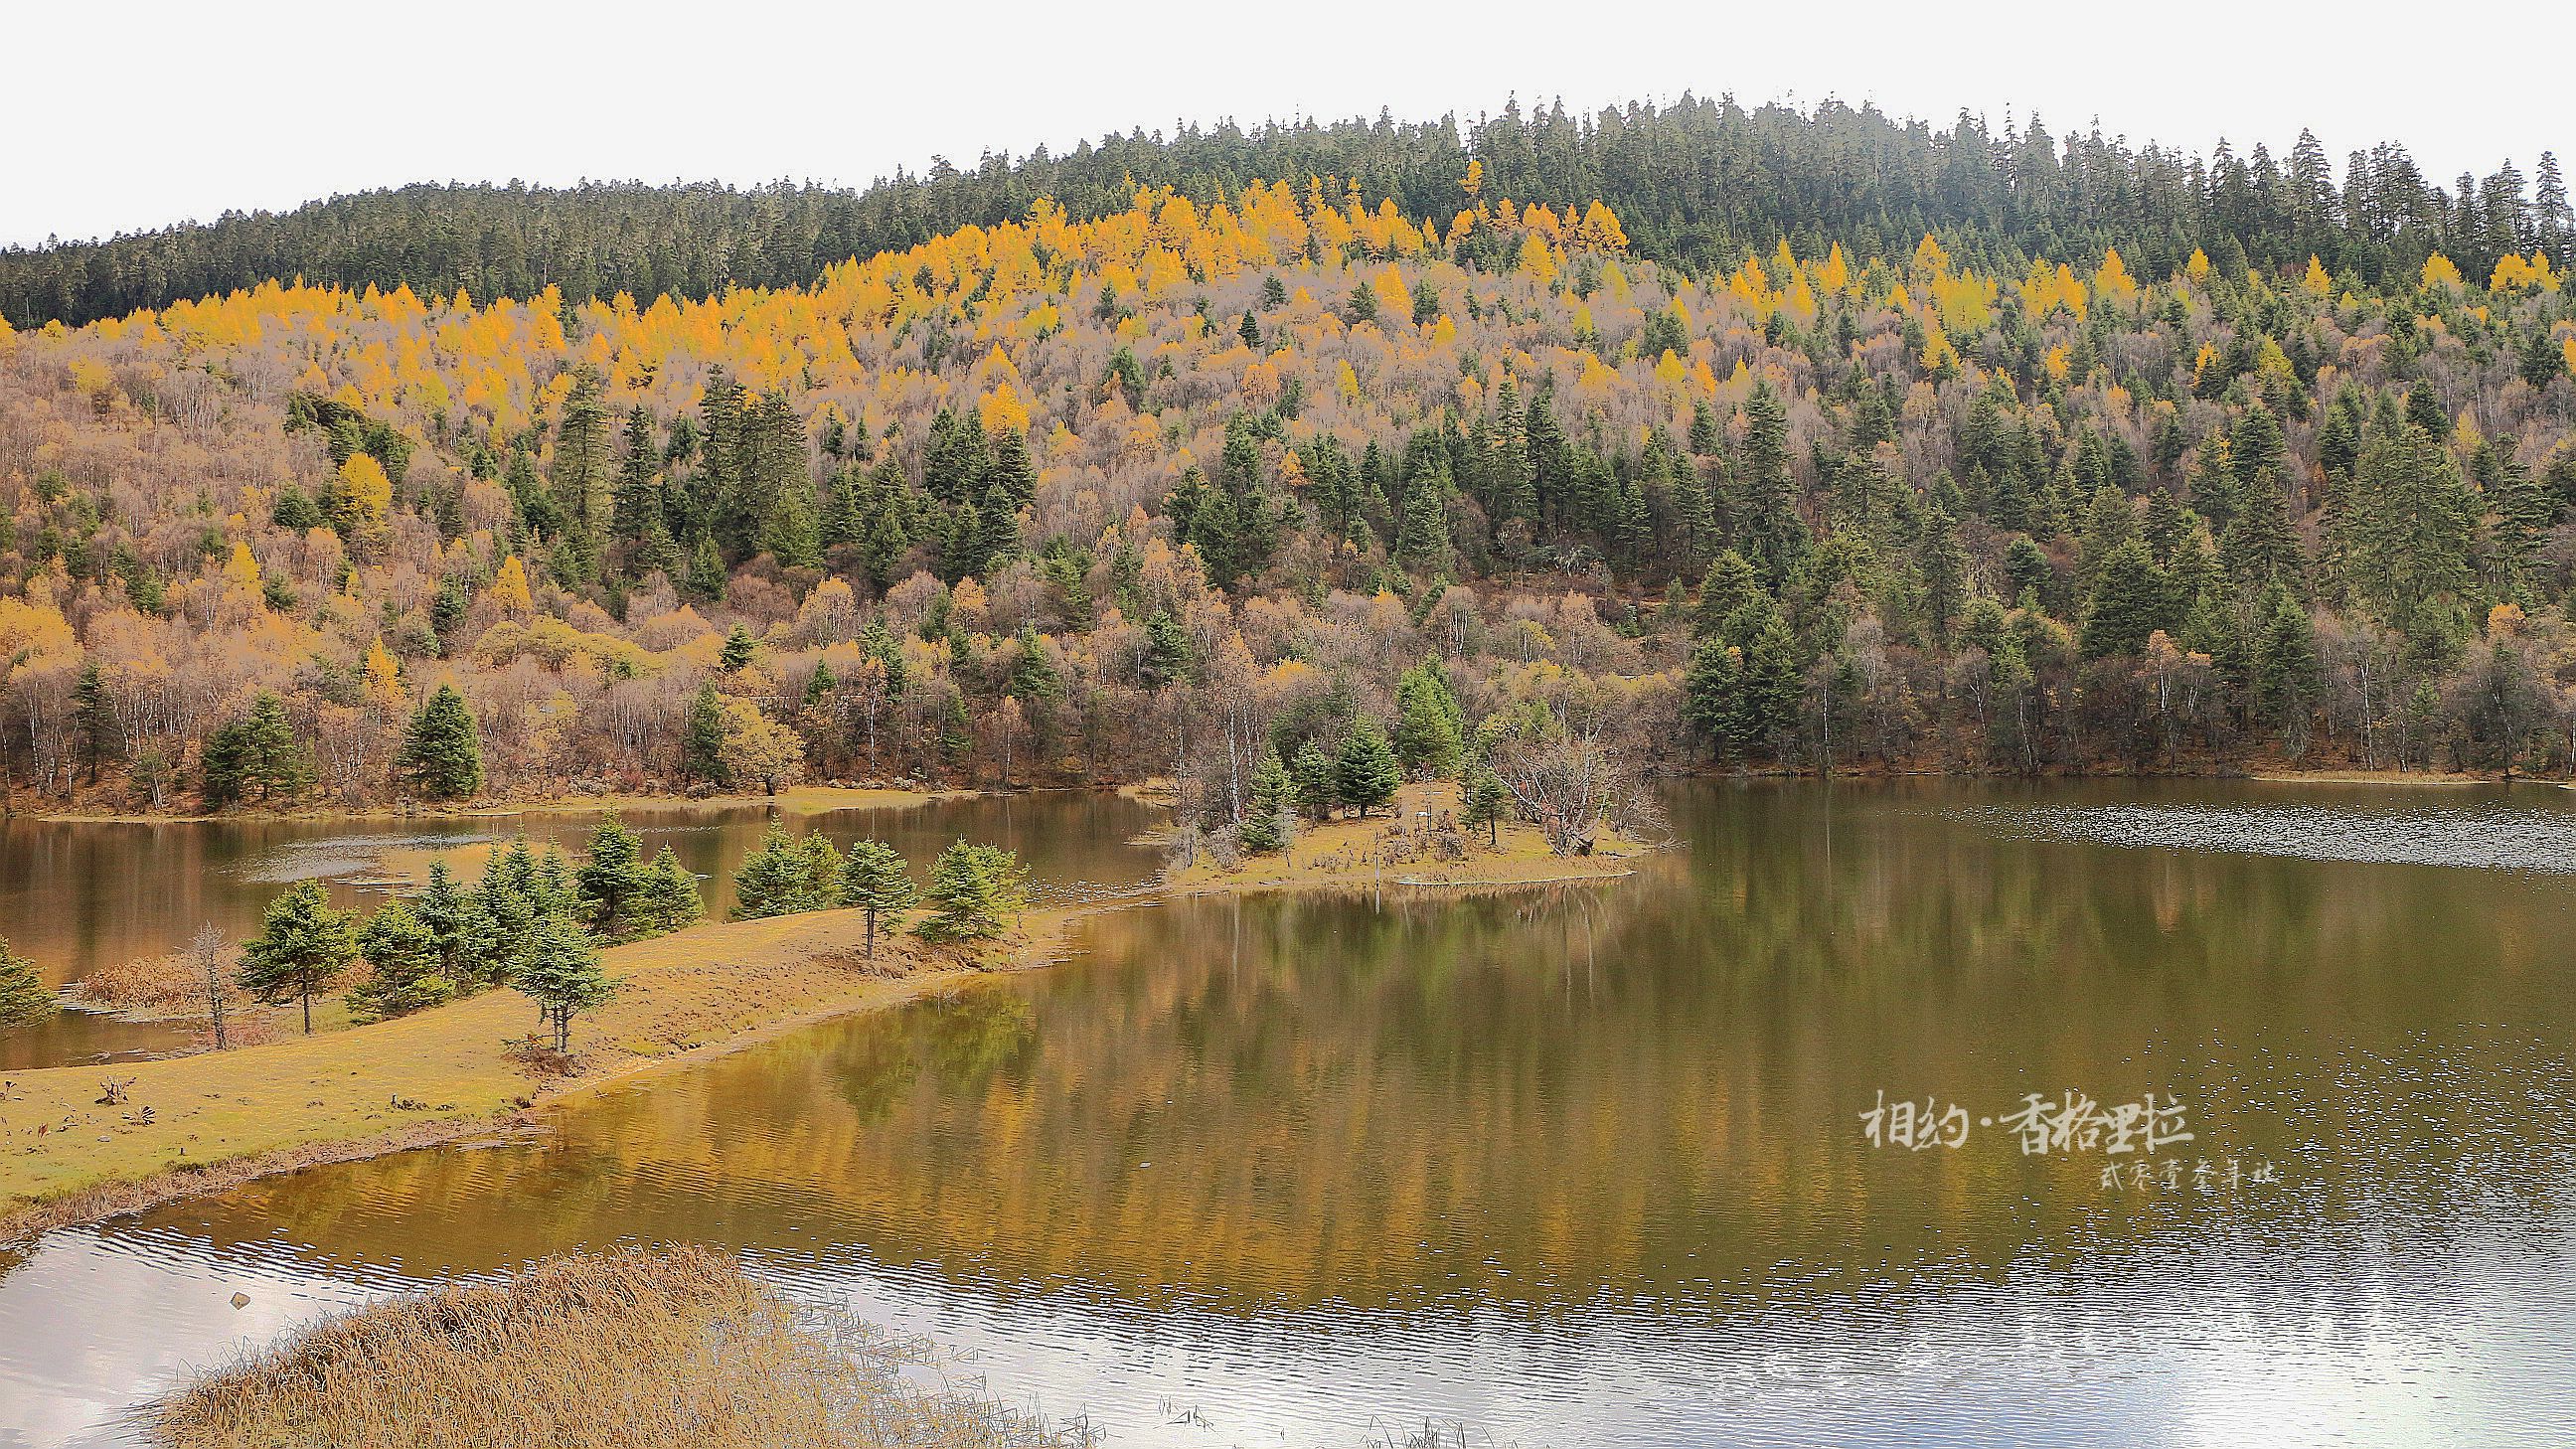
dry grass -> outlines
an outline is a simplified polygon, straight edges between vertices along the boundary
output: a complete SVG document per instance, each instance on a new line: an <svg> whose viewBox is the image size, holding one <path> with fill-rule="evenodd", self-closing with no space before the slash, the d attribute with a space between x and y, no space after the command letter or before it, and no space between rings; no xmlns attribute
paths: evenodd
<svg viewBox="0 0 2576 1449"><path fill-rule="evenodd" d="M1388 813L1298 826L1285 853L1244 857L1230 868L1211 857L1165 872L1164 889L1172 895L1233 891L1370 888L1490 889L1603 878L1630 873L1648 847L1605 830L1588 856L1552 855L1540 830L1524 824L1503 825L1494 844L1484 828L1450 833L1427 824L1454 817L1459 807L1458 787L1444 781L1404 785ZM1446 859L1435 844L1444 837L1463 846L1463 855Z"/></svg>
<svg viewBox="0 0 2576 1449"><path fill-rule="evenodd" d="M1059 1444L1045 1427L977 1395L916 1387L903 1371L920 1360L903 1346L838 1316L800 1306L746 1276L732 1259L696 1246L552 1260L499 1285L461 1285L375 1304L311 1327L281 1345L200 1379L148 1411L159 1441L173 1449L243 1449L278 1445L463 1446L598 1446L919 1446L940 1449Z"/></svg>
<svg viewBox="0 0 2576 1449"><path fill-rule="evenodd" d="M184 951L164 955L141 957L119 964L103 965L70 984L70 999L87 1009L118 1013L136 1019L204 1018L207 1014L207 992L198 964ZM248 998L230 982L229 962L226 973L227 1004L243 1004Z"/></svg>
<svg viewBox="0 0 2576 1449"><path fill-rule="evenodd" d="M574 1030L578 1073L568 1077L531 1073L516 1048L537 1028L532 1004L514 991L492 992L395 1020L219 1052L122 1064L112 1074L132 1081L120 1103L101 1102L103 1069L68 1067L10 1073L0 1080L0 1242L65 1222L64 1203L100 1200L127 1211L242 1180L244 1163L296 1164L339 1157L349 1143L421 1141L422 1130L459 1136L542 1100L590 1090L701 1053L730 1049L817 1019L892 1003L962 980L978 968L1041 959L1063 916L1031 916L1031 936L969 954L928 948L906 935L883 941L873 970L855 958L859 913L834 911L701 927L605 952L606 968L623 982L617 996Z"/></svg>
<svg viewBox="0 0 2576 1449"><path fill-rule="evenodd" d="M520 799L485 797L463 804L345 809L318 803L284 810L234 808L218 813L189 814L77 809L52 810L38 818L52 822L169 824L229 820L321 820L341 822L410 820L426 817L472 818L544 813L580 813L619 809L647 809L755 805L778 808L790 814L807 814L840 809L908 806L972 792L841 785L805 785L783 790L776 795L726 794L695 796L653 793L539 794Z"/></svg>

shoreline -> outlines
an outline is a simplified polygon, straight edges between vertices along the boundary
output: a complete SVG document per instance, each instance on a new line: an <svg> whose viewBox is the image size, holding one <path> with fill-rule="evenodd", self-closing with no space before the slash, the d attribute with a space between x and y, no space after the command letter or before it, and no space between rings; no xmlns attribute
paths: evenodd
<svg viewBox="0 0 2576 1449"><path fill-rule="evenodd" d="M503 819L529 815L594 813L615 810L675 810L771 806L793 815L861 808L906 808L942 800L971 798L982 792L961 788L928 789L899 786L818 784L793 786L774 794L730 792L699 796L656 792L552 795L437 805L389 806L349 809L321 806L290 810L258 809L161 813L70 809L16 811L0 810L0 819L25 819L39 823L160 825L226 823L348 823Z"/></svg>
<svg viewBox="0 0 2576 1449"><path fill-rule="evenodd" d="M246 809L165 813L68 809L13 809L0 803L0 820L20 819L49 824L348 823L501 819L531 815L766 806L796 815L860 808L902 808L944 800L1098 790L1153 804L1169 803L1169 782L1158 779L1120 783L1025 786L1013 790L857 784L796 785L773 795L731 792L696 796L669 792L568 793L440 805L384 806L350 809L317 805L293 810ZM1875 781L1918 780L2235 780L2271 783L2360 784L2403 786L2532 785L2576 790L2576 781L2521 774L2510 780L2495 775L2340 766L2302 767L2243 763L2165 770L2051 768L2032 774L2017 771L1897 765L1839 766L1828 775L1804 768L1736 766L1703 761L1671 772L1671 778Z"/></svg>
<svg viewBox="0 0 2576 1449"><path fill-rule="evenodd" d="M1379 858L1403 830L1403 814L1309 826L1285 856L1252 858L1230 874L1204 863L1143 881L1127 895L1030 910L1011 934L969 947L941 947L880 927L877 964L859 961L863 914L846 909L701 925L605 952L620 993L577 1029L581 1069L551 1078L531 1074L513 1047L527 1032L529 1005L506 987L389 1021L225 1051L6 1074L0 1097L0 1246L326 1163L354 1161L534 1124L561 1104L842 1017L899 1006L985 978L1060 964L1071 929L1091 916L1202 896L1282 891L1501 890L1622 877L1657 847L1607 836L1593 856L1550 856L1534 827L1515 826L1456 862ZM1454 796L1454 786L1407 785L1400 799L1415 810ZM101 1095L120 1076L123 1092Z"/></svg>

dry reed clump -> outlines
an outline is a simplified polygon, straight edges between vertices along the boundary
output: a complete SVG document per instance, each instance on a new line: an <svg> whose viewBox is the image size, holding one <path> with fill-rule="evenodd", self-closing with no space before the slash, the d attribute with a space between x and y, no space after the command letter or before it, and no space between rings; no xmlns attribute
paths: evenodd
<svg viewBox="0 0 2576 1449"><path fill-rule="evenodd" d="M71 984L71 999L90 1009L157 1018L205 1018L208 1014L208 992L199 964L184 951L164 955L140 957L118 964L101 965ZM230 981L227 972L225 987L227 1005L245 1002L246 998Z"/></svg>
<svg viewBox="0 0 2576 1449"><path fill-rule="evenodd" d="M1040 1424L978 1395L921 1388L903 1377L917 1354L845 1319L798 1305L747 1276L731 1258L697 1246L554 1259L498 1284L464 1284L375 1304L313 1325L279 1346L204 1377L145 1411L158 1441L175 1449L290 1445L449 1446L478 1449L620 1449L624 1446L920 1446L924 1449L984 1449L1064 1443Z"/></svg>

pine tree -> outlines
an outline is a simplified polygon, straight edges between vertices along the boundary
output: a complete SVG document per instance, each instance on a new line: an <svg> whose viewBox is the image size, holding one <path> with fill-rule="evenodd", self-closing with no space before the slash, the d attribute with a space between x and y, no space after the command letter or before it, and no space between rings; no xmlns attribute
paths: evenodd
<svg viewBox="0 0 2576 1449"><path fill-rule="evenodd" d="M493 949L490 923L478 913L472 896L458 887L444 858L432 861L426 888L410 907L439 952L439 974L456 983L488 979L487 964Z"/></svg>
<svg viewBox="0 0 2576 1449"><path fill-rule="evenodd" d="M2261 597L2277 584L2297 595L2305 592L2307 564L2304 548L2289 520L2283 491L2273 474L2264 471L2248 478L2238 493L2236 510L2219 540L2219 564L2248 597Z"/></svg>
<svg viewBox="0 0 2576 1449"><path fill-rule="evenodd" d="M1371 808L1393 801L1402 776L1398 760L1381 726L1373 716L1361 714L1346 737L1334 765L1334 798L1364 818Z"/></svg>
<svg viewBox="0 0 2576 1449"><path fill-rule="evenodd" d="M573 521L594 557L610 534L615 477L610 457L609 426L600 374L586 364L575 370L558 425L553 463L553 489L556 506Z"/></svg>
<svg viewBox="0 0 2576 1449"><path fill-rule="evenodd" d="M2179 627L2173 615L2168 580L2153 560L2144 542L2133 538L2115 547L2104 560L2090 603L2080 643L2087 658L2139 654L2155 631Z"/></svg>
<svg viewBox="0 0 2576 1449"><path fill-rule="evenodd" d="M702 684L693 699L684 724L682 763L684 777L718 787L726 786L730 779L723 755L725 717L722 701L710 680Z"/></svg>
<svg viewBox="0 0 2576 1449"><path fill-rule="evenodd" d="M1761 618L1755 606L1768 604L1769 599L1748 560L1732 548L1723 550L1712 563L1701 586L1700 595L1691 626L1696 637L1720 639L1738 645L1748 641L1750 628Z"/></svg>
<svg viewBox="0 0 2576 1449"><path fill-rule="evenodd" d="M765 833L762 845L743 860L735 875L737 902L732 913L732 919L752 919L832 908L839 903L844 862L836 848L818 831L791 839L774 821Z"/></svg>
<svg viewBox="0 0 2576 1449"><path fill-rule="evenodd" d="M457 995L457 983L447 976L440 943L430 927L399 897L380 907L357 934L358 951L371 970L349 991L353 1018L362 1021L381 1020L444 1003Z"/></svg>
<svg viewBox="0 0 2576 1449"><path fill-rule="evenodd" d="M0 1028L48 1018L60 1010L57 992L43 980L31 959L13 953L6 938L0 938Z"/></svg>
<svg viewBox="0 0 2576 1449"><path fill-rule="evenodd" d="M1744 674L1742 649L1717 638L1705 638L1695 647L1684 675L1683 721L1709 745L1720 760L1740 759L1749 744L1743 728L1743 703Z"/></svg>
<svg viewBox="0 0 2576 1449"><path fill-rule="evenodd" d="M728 577L721 553L712 534L702 529L697 535L693 548L686 582L691 593L704 600L721 600L727 591Z"/></svg>
<svg viewBox="0 0 2576 1449"><path fill-rule="evenodd" d="M483 938L479 964L481 979L503 985L513 980L523 965L540 909L536 863L523 837L494 856L487 864L472 900Z"/></svg>
<svg viewBox="0 0 2576 1449"><path fill-rule="evenodd" d="M481 789L484 778L477 723L461 694L451 684L441 684L413 716L395 766L423 797L438 800L468 800Z"/></svg>
<svg viewBox="0 0 2576 1449"><path fill-rule="evenodd" d="M1243 849L1259 855L1283 850L1288 842L1289 816L1294 784L1275 747L1265 745L1250 784L1248 810L1239 832Z"/></svg>
<svg viewBox="0 0 2576 1449"><path fill-rule="evenodd" d="M905 859L893 846L874 840L855 841L844 861L841 880L842 904L865 912L866 955L872 960L881 915L891 927L919 898Z"/></svg>
<svg viewBox="0 0 2576 1449"><path fill-rule="evenodd" d="M273 900L264 912L261 933L245 945L238 983L261 1001L274 1005L293 1000L301 1002L305 1034L312 1033L312 998L337 982L358 957L357 935L348 918L329 906L326 890L319 881L304 881Z"/></svg>
<svg viewBox="0 0 2576 1449"><path fill-rule="evenodd" d="M616 983L603 972L597 946L570 915L550 911L535 922L521 967L511 981L514 988L536 1000L552 1030L556 1052L568 1052L571 1024L575 1015L595 1009L614 994Z"/></svg>
<svg viewBox="0 0 2576 1449"><path fill-rule="evenodd" d="M1483 753L1479 752L1469 763L1466 774L1461 817L1462 823L1471 829L1481 825L1489 830L1489 844L1499 845L1499 824L1508 811L1510 800L1506 786Z"/></svg>
<svg viewBox="0 0 2576 1449"><path fill-rule="evenodd" d="M217 729L207 740L201 763L202 786L208 804L219 806L241 802L255 789L260 801L293 797L311 781L311 763L287 719L283 703L273 692L261 691L246 716Z"/></svg>
<svg viewBox="0 0 2576 1449"><path fill-rule="evenodd" d="M1027 872L1011 850L959 840L940 855L933 867L924 900L931 912L914 928L916 934L933 941L981 940L1002 934L1027 903Z"/></svg>
<svg viewBox="0 0 2576 1449"><path fill-rule="evenodd" d="M975 562L974 573L988 576L1020 553L1022 542L1017 514L1017 502L999 478L987 489L978 512L977 536L974 547Z"/></svg>
<svg viewBox="0 0 2576 1449"><path fill-rule="evenodd" d="M1398 719L1392 743L1402 767L1418 777L1441 778L1455 772L1463 744L1459 704L1435 662L1427 660L1402 674L1397 689Z"/></svg>
<svg viewBox="0 0 2576 1449"><path fill-rule="evenodd" d="M611 512L610 535L616 540L639 550L638 564L645 564L641 554L647 540L657 535L666 548L670 538L656 474L658 452L654 442L653 416L639 405L628 413ZM658 560L646 566L664 566Z"/></svg>
<svg viewBox="0 0 2576 1449"><path fill-rule="evenodd" d="M1936 497L1930 501L1921 519L1917 564L1922 581L1926 625L1934 643L1946 648L1968 596L1971 561L1958 536L1955 521Z"/></svg>
<svg viewBox="0 0 2576 1449"><path fill-rule="evenodd" d="M1333 761L1317 742L1310 739L1298 750L1292 765L1293 797L1297 812L1309 820L1319 822L1329 819L1336 800Z"/></svg>
<svg viewBox="0 0 2576 1449"><path fill-rule="evenodd" d="M1146 651L1139 670L1148 687L1158 689L1184 682L1189 678L1193 661L1189 637L1180 624L1169 612L1158 609L1145 620Z"/></svg>
<svg viewBox="0 0 2576 1449"><path fill-rule="evenodd" d="M649 868L642 874L631 911L637 939L674 932L695 923L705 914L697 877L681 864L672 848L666 845Z"/></svg>
<svg viewBox="0 0 2576 1449"><path fill-rule="evenodd" d="M1739 515L1746 559L1765 581L1776 587L1808 543L1807 527L1796 510L1795 482L1791 472L1786 411L1775 390L1765 381L1757 383L1746 405L1746 433L1734 475L1739 487Z"/></svg>
<svg viewBox="0 0 2576 1449"><path fill-rule="evenodd" d="M85 662L77 679L74 704L74 715L77 731L77 761L87 769L90 782L96 784L102 763L118 750L122 732L108 703L100 665L93 659Z"/></svg>
<svg viewBox="0 0 2576 1449"><path fill-rule="evenodd" d="M2461 612L2461 595L2473 579L2471 556L2479 510L2476 499L2449 450L2419 426L2373 427L2337 520L2344 576L2356 596L2390 624L2421 642L2454 629Z"/></svg>
<svg viewBox="0 0 2576 1449"><path fill-rule="evenodd" d="M2285 589L2275 587L2265 605L2257 653L2254 687L2258 716L2279 731L2286 749L2294 757L2304 751L2307 733L2322 686L2322 674L2312 617Z"/></svg>
<svg viewBox="0 0 2576 1449"><path fill-rule="evenodd" d="M640 837L612 811L602 817L591 834L584 862L574 874L580 917L592 931L614 942L638 937L637 905L645 882Z"/></svg>
<svg viewBox="0 0 2576 1449"><path fill-rule="evenodd" d="M1756 629L1743 654L1744 676L1738 696L1739 712L1733 730L1747 752L1765 750L1778 736L1793 727L1801 694L1802 670L1795 641L1786 625L1774 612Z"/></svg>

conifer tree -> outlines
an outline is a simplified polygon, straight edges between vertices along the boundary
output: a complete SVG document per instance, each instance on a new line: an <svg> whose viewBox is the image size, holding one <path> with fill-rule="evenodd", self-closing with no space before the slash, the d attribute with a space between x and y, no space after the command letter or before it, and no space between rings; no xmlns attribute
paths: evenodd
<svg viewBox="0 0 2576 1449"><path fill-rule="evenodd" d="M523 836L490 859L474 893L473 906L485 937L479 965L482 980L503 985L514 979L523 962L541 908L536 862Z"/></svg>
<svg viewBox="0 0 2576 1449"><path fill-rule="evenodd" d="M838 850L817 830L791 839L775 821L765 833L761 846L744 859L735 876L737 900L731 918L741 920L827 909L839 904L844 863Z"/></svg>
<svg viewBox="0 0 2576 1449"><path fill-rule="evenodd" d="M702 529L696 537L688 570L687 585L692 593L703 600L721 600L726 594L728 579L721 553L712 534Z"/></svg>
<svg viewBox="0 0 2576 1449"><path fill-rule="evenodd" d="M1743 652L1743 682L1737 696L1739 710L1733 730L1747 752L1766 750L1777 737L1794 725L1801 688L1801 667L1794 636L1775 612L1767 614Z"/></svg>
<svg viewBox="0 0 2576 1449"><path fill-rule="evenodd" d="M702 684L693 699L684 724L682 771L687 778L721 788L730 782L723 751L725 719L723 704L711 680Z"/></svg>
<svg viewBox="0 0 2576 1449"><path fill-rule="evenodd" d="M652 414L640 405L631 410L626 421L623 444L611 507L610 534L616 541L641 550L647 539L657 534L666 548L671 540L656 476L657 455ZM658 561L646 566L667 567Z"/></svg>
<svg viewBox="0 0 2576 1449"><path fill-rule="evenodd" d="M1459 704L1435 662L1427 660L1402 674L1397 689L1398 717L1393 744L1401 766L1418 777L1441 778L1455 772L1463 745Z"/></svg>
<svg viewBox="0 0 2576 1449"><path fill-rule="evenodd" d="M1027 872L1011 850L959 840L937 858L923 899L930 912L913 930L925 939L943 942L991 938L1000 935L1027 905Z"/></svg>
<svg viewBox="0 0 2576 1449"><path fill-rule="evenodd" d="M486 964L493 950L490 922L482 917L471 894L459 888L445 859L436 859L430 865L428 882L420 896L411 903L412 912L428 933L439 954L439 974L458 984L488 979Z"/></svg>
<svg viewBox="0 0 2576 1449"><path fill-rule="evenodd" d="M283 703L273 692L261 691L246 716L219 728L208 739L201 764L202 788L209 805L239 804L255 790L260 801L294 797L311 781L310 760L289 724Z"/></svg>
<svg viewBox="0 0 2576 1449"><path fill-rule="evenodd" d="M101 766L118 748L121 732L106 696L101 667L94 658L84 663L75 685L74 714L77 730L77 760L87 769L90 782L96 784Z"/></svg>
<svg viewBox="0 0 2576 1449"><path fill-rule="evenodd" d="M704 916L704 906L696 876L681 863L672 848L666 845L640 879L632 911L637 938L666 934L688 927Z"/></svg>
<svg viewBox="0 0 2576 1449"><path fill-rule="evenodd" d="M568 1052L571 1024L574 1016L594 1009L613 996L616 984L602 969L598 948L575 920L561 912L548 912L535 923L521 967L511 981L514 988L537 1001L553 1033L556 1052Z"/></svg>
<svg viewBox="0 0 2576 1449"><path fill-rule="evenodd" d="M556 504L574 523L594 555L609 537L616 475L610 457L609 426L600 374L585 364L575 370L557 428L553 467L553 485Z"/></svg>
<svg viewBox="0 0 2576 1449"><path fill-rule="evenodd" d="M1288 841L1289 815L1295 785L1275 748L1266 744L1251 781L1247 813L1241 827L1242 848L1254 854L1272 853L1284 849Z"/></svg>
<svg viewBox="0 0 2576 1449"><path fill-rule="evenodd" d="M300 1000L305 1034L312 1033L312 999L338 982L358 956L357 935L348 918L332 908L322 883L307 880L275 898L264 911L261 932L246 944L237 980L245 990L270 1005Z"/></svg>
<svg viewBox="0 0 2576 1449"><path fill-rule="evenodd" d="M2153 632L2179 626L2173 617L2168 580L2156 565L2143 541L2132 538L2114 548L2104 560L2085 622L2080 646L2088 658L2140 654Z"/></svg>
<svg viewBox="0 0 2576 1449"><path fill-rule="evenodd" d="M1704 740L1722 761L1741 758L1750 743L1744 725L1742 694L1744 685L1742 649L1717 638L1706 638L1695 647L1684 675L1683 721Z"/></svg>
<svg viewBox="0 0 2576 1449"><path fill-rule="evenodd" d="M637 906L645 882L640 837L612 811L600 818L590 837L585 859L574 875L580 919L604 939L615 941L633 939L640 935Z"/></svg>
<svg viewBox="0 0 2576 1449"><path fill-rule="evenodd" d="M1489 832L1489 844L1499 845L1499 824L1508 811L1510 801L1506 785L1480 750L1468 765L1462 802L1461 822L1470 829L1483 825Z"/></svg>
<svg viewBox="0 0 2576 1449"><path fill-rule="evenodd" d="M1746 431L1735 474L1739 489L1745 556L1763 579L1775 587L1807 544L1807 530L1796 510L1785 407L1767 381L1757 383L1746 405Z"/></svg>
<svg viewBox="0 0 2576 1449"><path fill-rule="evenodd" d="M30 959L13 953L6 938L0 938L0 1028L49 1018L60 1009L57 994L43 979Z"/></svg>
<svg viewBox="0 0 2576 1449"><path fill-rule="evenodd" d="M879 840L855 841L844 861L841 880L841 898L844 905L865 912L866 955L872 960L881 916L891 926L920 899L904 858L895 848Z"/></svg>
<svg viewBox="0 0 2576 1449"><path fill-rule="evenodd" d="M481 789L484 777L477 723L461 694L450 684L441 684L413 715L395 766L423 797L436 800L468 800Z"/></svg>
<svg viewBox="0 0 2576 1449"><path fill-rule="evenodd" d="M2323 685L2313 622L2307 611L2282 588L2276 587L2266 602L2261 622L2254 685L2258 716L2278 731L2289 754L2295 757L2303 752L2313 711Z"/></svg>
<svg viewBox="0 0 2576 1449"><path fill-rule="evenodd" d="M442 1004L457 995L457 984L445 974L442 947L428 925L399 897L379 908L357 934L358 951L370 971L353 985L349 993L353 1017L362 1021L379 1020Z"/></svg>
<svg viewBox="0 0 2576 1449"><path fill-rule="evenodd" d="M1393 801L1402 774L1394 751L1374 716L1361 714L1346 737L1334 764L1334 798L1364 818L1371 808Z"/></svg>
<svg viewBox="0 0 2576 1449"><path fill-rule="evenodd" d="M1329 819L1336 800L1333 760L1316 741L1309 739L1297 752L1292 767L1293 789L1292 796L1298 813L1309 820L1319 822Z"/></svg>

